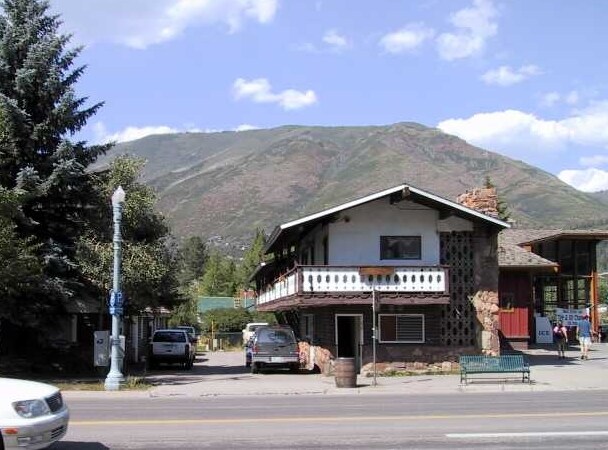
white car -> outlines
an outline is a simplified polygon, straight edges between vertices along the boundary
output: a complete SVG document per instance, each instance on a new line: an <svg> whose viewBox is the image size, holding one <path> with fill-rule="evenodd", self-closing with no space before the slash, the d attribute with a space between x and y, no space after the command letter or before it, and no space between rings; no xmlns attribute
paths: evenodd
<svg viewBox="0 0 608 450"><path fill-rule="evenodd" d="M268 326L269 324L265 322L256 322L254 323L247 323L245 329L242 330L242 334L243 344L246 345L255 332L256 329L261 326Z"/></svg>
<svg viewBox="0 0 608 450"><path fill-rule="evenodd" d="M5 378L0 378L0 450L19 449L43 449L62 438L67 432L69 417L69 411L58 388L48 384L24 380Z"/></svg>

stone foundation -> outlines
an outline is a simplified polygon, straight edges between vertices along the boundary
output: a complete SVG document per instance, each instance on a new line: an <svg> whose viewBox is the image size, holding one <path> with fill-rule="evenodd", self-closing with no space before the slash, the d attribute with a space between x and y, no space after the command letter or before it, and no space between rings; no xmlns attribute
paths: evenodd
<svg viewBox="0 0 608 450"><path fill-rule="evenodd" d="M458 356L468 354L478 354L478 350L473 347L457 347L453 348L430 346L416 346L379 344L377 350L377 361L376 365L378 373L384 376L393 375L399 373L451 373L458 370ZM334 355L327 349L317 346L312 346L306 342L299 342L301 367L311 371L315 370L327 376L333 376L334 360ZM373 367L371 346L364 346L362 366L359 374L366 376L373 373Z"/></svg>

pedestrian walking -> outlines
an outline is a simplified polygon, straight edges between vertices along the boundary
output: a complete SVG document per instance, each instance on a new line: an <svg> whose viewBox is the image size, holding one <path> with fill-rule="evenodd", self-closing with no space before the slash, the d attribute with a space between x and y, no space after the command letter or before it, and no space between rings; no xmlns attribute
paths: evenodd
<svg viewBox="0 0 608 450"><path fill-rule="evenodd" d="M592 335L591 326L589 319L589 316L585 314L582 319L577 322L577 338L580 344L581 348L581 360L589 359L588 354L591 344L591 339Z"/></svg>
<svg viewBox="0 0 608 450"><path fill-rule="evenodd" d="M558 358L565 359L565 351L567 346L568 338L568 329L564 326L562 321L558 321L553 330L554 340L557 345Z"/></svg>

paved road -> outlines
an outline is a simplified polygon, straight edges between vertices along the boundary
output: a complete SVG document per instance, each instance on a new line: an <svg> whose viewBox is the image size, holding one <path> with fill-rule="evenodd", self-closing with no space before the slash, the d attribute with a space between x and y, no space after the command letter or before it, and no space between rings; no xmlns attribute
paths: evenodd
<svg viewBox="0 0 608 450"><path fill-rule="evenodd" d="M594 346L591 361L580 361L577 349L570 350L568 360L559 360L552 349L529 350L526 355L531 364L533 383L529 385L516 381L477 381L467 386L460 385L458 376L424 376L380 378L376 387L369 378L359 377L357 389L338 389L333 378L315 374L294 374L278 371L253 375L243 366L243 353L213 353L200 355L192 371L165 369L151 373L147 378L157 386L145 392L66 392L65 396L72 412L70 428L65 441L56 446L56 450L153 449L326 448L368 449L373 448L463 449L468 448L608 448L608 432L605 425L608 416L608 344Z"/></svg>
<svg viewBox="0 0 608 450"><path fill-rule="evenodd" d="M266 448L270 449L301 448L397 449L408 448L432 449L499 448L607 448L608 436L605 425L608 415L608 390L589 392L570 392L480 393L397 395L391 397L381 394L357 395L316 395L184 397L148 397L133 395L112 396L92 398L74 397L69 402L72 414L70 429L64 441L55 446L55 450L148 449L215 449Z"/></svg>

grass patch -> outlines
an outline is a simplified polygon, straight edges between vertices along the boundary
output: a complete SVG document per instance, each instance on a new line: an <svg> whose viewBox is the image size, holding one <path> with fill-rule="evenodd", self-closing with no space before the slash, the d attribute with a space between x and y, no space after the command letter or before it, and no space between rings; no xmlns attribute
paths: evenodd
<svg viewBox="0 0 608 450"><path fill-rule="evenodd" d="M65 380L57 381L51 380L49 383L58 387L64 391L104 391L105 389L104 380L77 380L71 381ZM146 390L153 386L152 384L147 381L144 377L128 376L125 381L125 383L121 385L120 390Z"/></svg>

